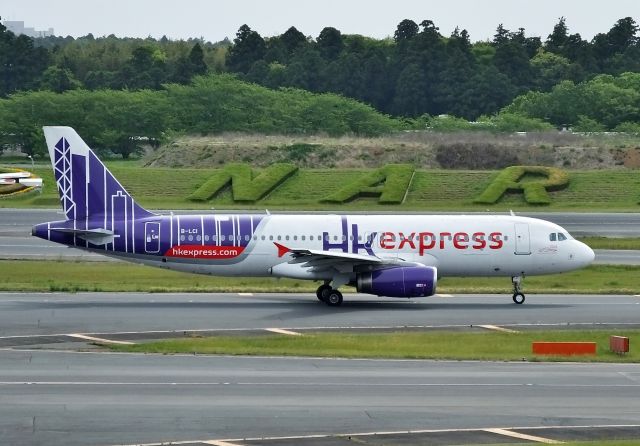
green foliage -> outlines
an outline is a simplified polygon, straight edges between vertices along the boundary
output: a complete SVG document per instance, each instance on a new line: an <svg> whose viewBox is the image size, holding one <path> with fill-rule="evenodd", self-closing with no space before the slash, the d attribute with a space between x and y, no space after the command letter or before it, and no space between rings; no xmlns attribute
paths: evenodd
<svg viewBox="0 0 640 446"><path fill-rule="evenodd" d="M564 171L557 168L541 166L512 166L501 171L498 175L479 197L474 200L474 203L489 204L496 203L506 192L522 192L527 203L535 205L540 205L551 204L551 199L546 191L553 191L560 190L568 186L569 182L569 175ZM537 179L530 181L522 181L526 175L540 176L547 177L543 180Z"/></svg>
<svg viewBox="0 0 640 446"><path fill-rule="evenodd" d="M442 115L433 117L426 116L426 128L436 131L443 132L469 131L477 128L471 123L464 119L448 115Z"/></svg>
<svg viewBox="0 0 640 446"><path fill-rule="evenodd" d="M41 126L57 124L73 126L90 146L101 151L109 150L126 158L140 149L140 144L146 140L155 141L160 140L165 129L170 126L169 120L171 116L166 93L146 90L133 92L104 90L97 91L73 90L60 94L45 91L18 93L0 102L0 135L7 140L5 144L20 148L25 153L36 156L44 156L47 152Z"/></svg>
<svg viewBox="0 0 640 446"><path fill-rule="evenodd" d="M342 135L348 133L364 135L379 135L389 133L399 128L400 124L396 121L375 111L372 107L332 94L312 94L303 90L287 89L276 91L253 84L242 82L230 75L212 75L195 78L194 82L188 86L173 84L166 86L169 100L175 117L175 125L186 132L195 132L205 134L226 131L235 131L273 133L313 133L322 132L332 135Z"/></svg>
<svg viewBox="0 0 640 446"><path fill-rule="evenodd" d="M172 130L181 132L214 133L226 131L277 133L312 133L323 132L333 135L351 134L378 135L391 132L400 127L400 123L366 105L331 94L315 95L304 91L291 89L276 91L243 82L229 75L197 77L192 85L187 86L175 84L168 85L166 91L141 90L137 91L100 90L96 91L74 90L58 94L46 91L18 93L7 99L0 99L0 146L18 147L29 155L43 156L47 153L41 129L43 125L62 124L74 127L90 146L99 150L120 154L125 158L139 151L145 142L154 145Z"/></svg>
<svg viewBox="0 0 640 446"><path fill-rule="evenodd" d="M196 201L208 201L230 183L232 190L233 200L237 202L254 202L262 198L296 172L298 169L295 165L289 164L275 164L264 170L259 174L254 173L249 165L243 164L229 164L222 169L218 170L213 176L188 197L189 200Z"/></svg>
<svg viewBox="0 0 640 446"><path fill-rule="evenodd" d="M618 76L600 75L588 81L576 84L570 81L564 81L555 86L549 93L529 92L515 99L512 104L504 108L500 115L508 113L546 120L558 126L577 126L603 127L610 130L625 122L640 122L640 73L624 73Z"/></svg>
<svg viewBox="0 0 640 446"><path fill-rule="evenodd" d="M602 124L595 120L583 115L579 115L576 124L572 126L572 130L576 132L602 132L606 130Z"/></svg>
<svg viewBox="0 0 640 446"><path fill-rule="evenodd" d="M501 113L484 121L481 118L480 123L486 122L489 128L494 131L503 132L521 132L544 131L554 130L552 125L540 119L527 117L515 114L504 112L506 113Z"/></svg>
<svg viewBox="0 0 640 446"><path fill-rule="evenodd" d="M640 134L640 122L628 122L628 121L620 124L616 126L613 130L616 132L628 133L633 134Z"/></svg>
<svg viewBox="0 0 640 446"><path fill-rule="evenodd" d="M379 197L378 202L381 204L399 204L403 202L412 179L414 171L414 167L410 165L395 164L391 164L358 178L345 186L341 189L324 198L322 201L332 203L344 203L360 197Z"/></svg>

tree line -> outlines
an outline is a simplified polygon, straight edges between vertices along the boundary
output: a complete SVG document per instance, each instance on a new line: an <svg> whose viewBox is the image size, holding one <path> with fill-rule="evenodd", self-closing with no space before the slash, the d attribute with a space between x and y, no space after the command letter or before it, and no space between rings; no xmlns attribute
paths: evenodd
<svg viewBox="0 0 640 446"><path fill-rule="evenodd" d="M175 133L210 134L231 131L251 133L297 133L306 134L325 133L331 135L356 134L373 136L391 133L403 127L401 122L378 112L370 106L330 93L318 94L292 89L273 90L254 84L242 82L230 74L195 76L190 85L166 84L162 90L72 90L61 93L48 91L20 92L0 101L0 153L6 148L16 148L31 156L45 156L46 150L42 129L43 125L68 125L74 127L89 145L100 152L113 152L127 158L147 144L154 146L164 141L169 141Z"/></svg>
<svg viewBox="0 0 640 446"><path fill-rule="evenodd" d="M581 82L600 74L619 75L623 72L640 72L640 41L637 36L638 26L630 16L617 21L608 32L598 34L589 42L576 33L571 34L565 19L561 18L544 41L539 37L527 36L523 28L511 31L499 25L492 40L472 43L468 31L457 28L448 36L444 37L434 22L427 19L419 23L404 19L397 26L392 39L377 40L355 35L344 35L335 28L325 27L316 39L307 38L293 26L279 36L264 38L245 24L240 28L226 58L226 68L246 79L272 88L291 86L319 92L331 91L369 103L382 112L399 116L411 116L448 114L473 120L482 115L495 113L517 96L530 91L546 92L562 81Z"/></svg>
<svg viewBox="0 0 640 446"><path fill-rule="evenodd" d="M199 39L184 40L117 38L113 36L95 38L90 34L81 38L63 37L32 38L14 35L0 24L0 97L21 90L46 90L58 92L79 88L91 89L161 90L166 83L188 84L194 76L212 72L230 71L243 79L272 88L293 87L315 92L332 92L364 102L387 114L408 117L447 114L471 120L496 113L519 95L529 92L547 92L562 81L581 82L602 74L617 75L627 72L640 72L640 40L637 36L638 26L633 17L620 18L607 32L599 33L589 41L570 31L565 18L560 18L546 38L527 36L523 28L511 31L498 24L493 40L472 42L467 30L457 28L448 36L443 35L432 20L424 20L419 23L406 19L397 25L392 38L374 39L356 35L347 35L332 27L325 27L316 38L306 36L293 26L280 35L265 38L245 24L241 26L232 42L209 43Z"/></svg>

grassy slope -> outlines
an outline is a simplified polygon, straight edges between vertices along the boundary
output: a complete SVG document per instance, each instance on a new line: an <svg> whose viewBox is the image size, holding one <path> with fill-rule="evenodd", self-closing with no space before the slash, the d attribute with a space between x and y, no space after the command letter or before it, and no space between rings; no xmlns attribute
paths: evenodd
<svg viewBox="0 0 640 446"><path fill-rule="evenodd" d="M472 203L473 199L480 194L496 174L496 171L469 171L423 170L417 171L411 184L405 202L401 205L381 205L373 198L359 199L343 205L319 201L355 177L368 171L360 169L336 170L325 169L301 170L262 200L252 205L238 205L233 202L229 191L224 192L211 201L202 203L190 202L186 198L210 177L212 171L205 169L140 168L137 162L115 162L108 163L112 171L121 182L141 204L153 209L208 209L212 208L235 209L251 208L258 209L295 209L379 210L441 211L446 210L484 211L533 210L620 211L640 211L640 173L630 170L570 171L572 181L566 190L550 193L554 203L544 207L528 205L519 194L506 195L496 205L481 205ZM45 186L42 194L22 196L0 200L0 207L58 207L58 198L50 167L36 167L33 171L44 179Z"/></svg>
<svg viewBox="0 0 640 446"><path fill-rule="evenodd" d="M13 261L0 261L0 291L139 291L162 292L181 291L190 292L312 292L318 287L315 282L267 278L233 278L196 275L125 263L33 261L29 260ZM524 284L526 293L579 293L636 294L640 292L640 266L617 266L603 265L563 274L527 277ZM511 288L510 278L460 278L446 277L438 282L438 293L503 293L510 296Z"/></svg>
<svg viewBox="0 0 640 446"><path fill-rule="evenodd" d="M609 352L609 335L629 336L631 346L640 336L640 330L572 330L567 331L530 331L518 333L487 332L477 333L445 332L401 332L377 334L371 333L313 333L300 336L267 335L259 336L218 336L202 338L174 339L131 345L109 346L115 350L158 353L187 353L253 355L279 355L366 358L483 360L549 360L568 359L549 356L540 356L531 354L531 342L539 341L597 342L597 356L581 356L571 357L572 361L629 362L640 362L640 350L632 348L629 354L622 356Z"/></svg>

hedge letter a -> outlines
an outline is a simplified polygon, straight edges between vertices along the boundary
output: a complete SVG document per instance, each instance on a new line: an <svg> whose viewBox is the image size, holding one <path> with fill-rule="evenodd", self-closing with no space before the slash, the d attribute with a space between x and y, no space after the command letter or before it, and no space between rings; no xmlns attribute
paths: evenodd
<svg viewBox="0 0 640 446"><path fill-rule="evenodd" d="M364 175L347 184L342 188L326 197L321 201L332 203L344 203L362 197L379 197L378 202L381 204L399 204L403 202L414 173L414 167L410 165L396 164L390 164Z"/></svg>

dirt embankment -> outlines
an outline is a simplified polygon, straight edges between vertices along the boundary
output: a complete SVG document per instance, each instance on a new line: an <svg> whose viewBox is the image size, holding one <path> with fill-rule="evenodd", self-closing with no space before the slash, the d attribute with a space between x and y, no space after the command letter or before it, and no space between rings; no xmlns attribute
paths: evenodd
<svg viewBox="0 0 640 446"><path fill-rule="evenodd" d="M145 165L156 167L187 167L210 168L233 162L248 163L257 167L264 167L277 162L290 162L305 168L369 168L391 163L407 163L422 168L481 169L494 169L512 165L542 165L573 169L640 168L640 137L636 135L605 134L595 135L582 135L558 132L517 134L493 134L477 132L455 133L405 132L390 136L377 138L310 136L256 135L226 134L203 137L184 136L145 155Z"/></svg>

